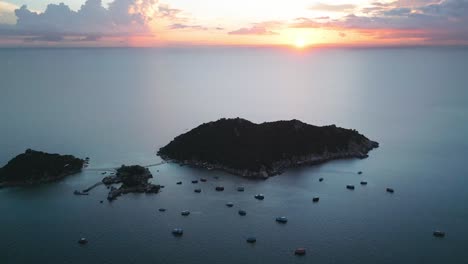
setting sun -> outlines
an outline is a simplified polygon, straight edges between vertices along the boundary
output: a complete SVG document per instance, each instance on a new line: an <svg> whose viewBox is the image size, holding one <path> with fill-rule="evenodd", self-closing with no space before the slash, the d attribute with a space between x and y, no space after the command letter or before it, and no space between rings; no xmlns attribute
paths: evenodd
<svg viewBox="0 0 468 264"><path fill-rule="evenodd" d="M305 47L307 44L304 38L296 38L295 43L294 41L294 45L295 47L300 49Z"/></svg>

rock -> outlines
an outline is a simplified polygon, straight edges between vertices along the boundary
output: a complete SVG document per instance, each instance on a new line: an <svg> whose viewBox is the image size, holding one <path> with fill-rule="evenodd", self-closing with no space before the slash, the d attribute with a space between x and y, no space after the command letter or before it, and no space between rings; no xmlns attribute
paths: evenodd
<svg viewBox="0 0 468 264"><path fill-rule="evenodd" d="M238 213L239 215L244 216L246 215L246 211L242 210L239 210Z"/></svg>
<svg viewBox="0 0 468 264"><path fill-rule="evenodd" d="M277 217L276 220L276 222L281 223L287 223L288 221L288 219L284 216L280 216L282 217Z"/></svg>
<svg viewBox="0 0 468 264"><path fill-rule="evenodd" d="M390 188L386 188L386 191L390 193L394 193L394 189Z"/></svg>
<svg viewBox="0 0 468 264"><path fill-rule="evenodd" d="M249 243L255 243L256 242L256 238L254 237L248 237L246 241Z"/></svg>
<svg viewBox="0 0 468 264"><path fill-rule="evenodd" d="M319 197L315 197L311 200L314 202L318 202L319 201Z"/></svg>
<svg viewBox="0 0 468 264"><path fill-rule="evenodd" d="M347 185L346 188L350 190L354 190L355 189L354 185Z"/></svg>
<svg viewBox="0 0 468 264"><path fill-rule="evenodd" d="M244 187L238 187L237 190L239 192L243 192L244 191Z"/></svg>
<svg viewBox="0 0 468 264"><path fill-rule="evenodd" d="M306 253L306 249L304 248L297 248L294 253L296 255L305 255Z"/></svg>
<svg viewBox="0 0 468 264"><path fill-rule="evenodd" d="M262 194L258 194L254 196L256 199L260 200L264 200L264 195Z"/></svg>
<svg viewBox="0 0 468 264"><path fill-rule="evenodd" d="M442 237L440 238L445 237L445 232L437 230L433 232L433 236L438 237Z"/></svg>
<svg viewBox="0 0 468 264"><path fill-rule="evenodd" d="M78 242L79 244L84 245L88 243L88 240L85 238L80 238Z"/></svg>
<svg viewBox="0 0 468 264"><path fill-rule="evenodd" d="M214 189L217 191L224 191L224 187L222 186L218 186Z"/></svg>

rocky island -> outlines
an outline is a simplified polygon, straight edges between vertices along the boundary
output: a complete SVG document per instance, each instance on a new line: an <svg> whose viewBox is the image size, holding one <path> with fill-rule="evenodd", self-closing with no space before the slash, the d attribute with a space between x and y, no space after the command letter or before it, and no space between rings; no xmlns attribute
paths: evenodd
<svg viewBox="0 0 468 264"><path fill-rule="evenodd" d="M282 173L285 169L296 166L322 163L330 160L352 158L367 158L369 151L380 146L377 142L370 140L355 130L336 127L335 125L321 127L307 124L297 120L269 122L256 124L244 119L237 118L235 119L221 119L217 121L203 124L182 135L178 136L167 145L159 149L158 153L163 159L181 164L221 170L229 173L246 177L265 178Z"/></svg>
<svg viewBox="0 0 468 264"><path fill-rule="evenodd" d="M50 182L58 180L81 171L85 163L85 161L70 155L51 154L39 151L28 149L24 153L17 156L8 162L4 167L0 168L0 187L5 186L12 186L29 185Z"/></svg>
<svg viewBox="0 0 468 264"><path fill-rule="evenodd" d="M158 193L160 189L160 185L155 185L148 182L149 179L152 178L152 174L150 173L149 169L138 165L128 166L123 165L117 169L116 174L112 176L105 177L102 181L106 186L110 186L110 191L107 198L109 201L113 201L119 196L123 194L130 193ZM122 183L119 188L110 185Z"/></svg>

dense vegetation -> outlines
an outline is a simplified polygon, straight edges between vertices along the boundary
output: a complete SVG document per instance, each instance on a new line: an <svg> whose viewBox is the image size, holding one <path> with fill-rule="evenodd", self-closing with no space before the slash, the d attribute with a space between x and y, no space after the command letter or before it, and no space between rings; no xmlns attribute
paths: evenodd
<svg viewBox="0 0 468 264"><path fill-rule="evenodd" d="M4 167L0 169L0 182L13 182L24 183L28 182L30 183L54 180L79 171L81 170L84 164L84 160L82 160L70 155L51 154L29 149L24 153L17 156L7 163Z"/></svg>
<svg viewBox="0 0 468 264"><path fill-rule="evenodd" d="M124 186L129 187L147 184L148 183L148 179L152 178L152 176L150 172L147 168L137 165L128 166L122 165L117 171L117 172L116 176L121 179L122 182Z"/></svg>
<svg viewBox="0 0 468 264"><path fill-rule="evenodd" d="M334 125L321 127L306 124L297 120L272 122L257 124L238 118L236 119L221 119L217 121L203 124L192 130L175 138L172 142L160 149L158 154L164 158L182 162L194 160L214 164L222 164L228 167L238 169L259 170L262 166L268 168L275 162L307 155L321 155L325 153L334 153L352 151L358 157L365 157L368 151L379 144L369 140L355 130L339 128Z"/></svg>

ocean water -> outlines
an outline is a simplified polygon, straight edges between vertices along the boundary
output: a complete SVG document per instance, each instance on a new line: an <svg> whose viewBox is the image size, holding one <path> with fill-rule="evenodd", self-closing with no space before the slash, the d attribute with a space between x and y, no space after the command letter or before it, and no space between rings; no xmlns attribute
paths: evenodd
<svg viewBox="0 0 468 264"><path fill-rule="evenodd" d="M255 122L294 119L317 125L333 125L356 129L381 145L367 159L330 162L319 166L297 168L267 180L249 180L223 173L167 164L151 168L155 182L166 186L161 193L154 195L126 195L111 203L105 201L107 190L102 186L95 188L89 196L73 196L73 190L88 187L103 178L99 171L88 170L59 182L32 187L0 189L0 263L361 263L468 263L468 169L466 165L468 154L468 48L338 49L319 49L307 51L235 48L174 48L170 49L0 49L0 166L27 148L91 158L90 168L116 167L122 164L152 164L161 161L154 153L177 135L202 123L225 117L242 117ZM185 232L181 238L173 237L170 230L181 226ZM296 247L305 247L308 255L301 257L293 256ZM290 220L286 225L277 224L274 218L285 215ZM431 236L434 230L444 230L447 236L442 239ZM77 244L79 237L88 237L89 243L85 247ZM257 236L257 243L253 245L244 241L249 236ZM206 183L190 184L191 179L208 178ZM252 197L262 192L266 199L260 202ZM214 192L217 185L225 185L225 192ZM181 210L191 210L190 217L180 216ZM387 186L396 189L394 194L385 193ZM237 215L239 208L248 211L246 216ZM354 192L344 188L348 184L356 185ZM245 186L243 194L236 191L236 186ZM234 208L225 207L225 202L234 202ZM312 203L313 196L320 196L320 202ZM369 181L367 186L358 185L361 180ZM165 213L157 212L160 207L168 208ZM200 195L192 191L196 188L202 188Z"/></svg>

